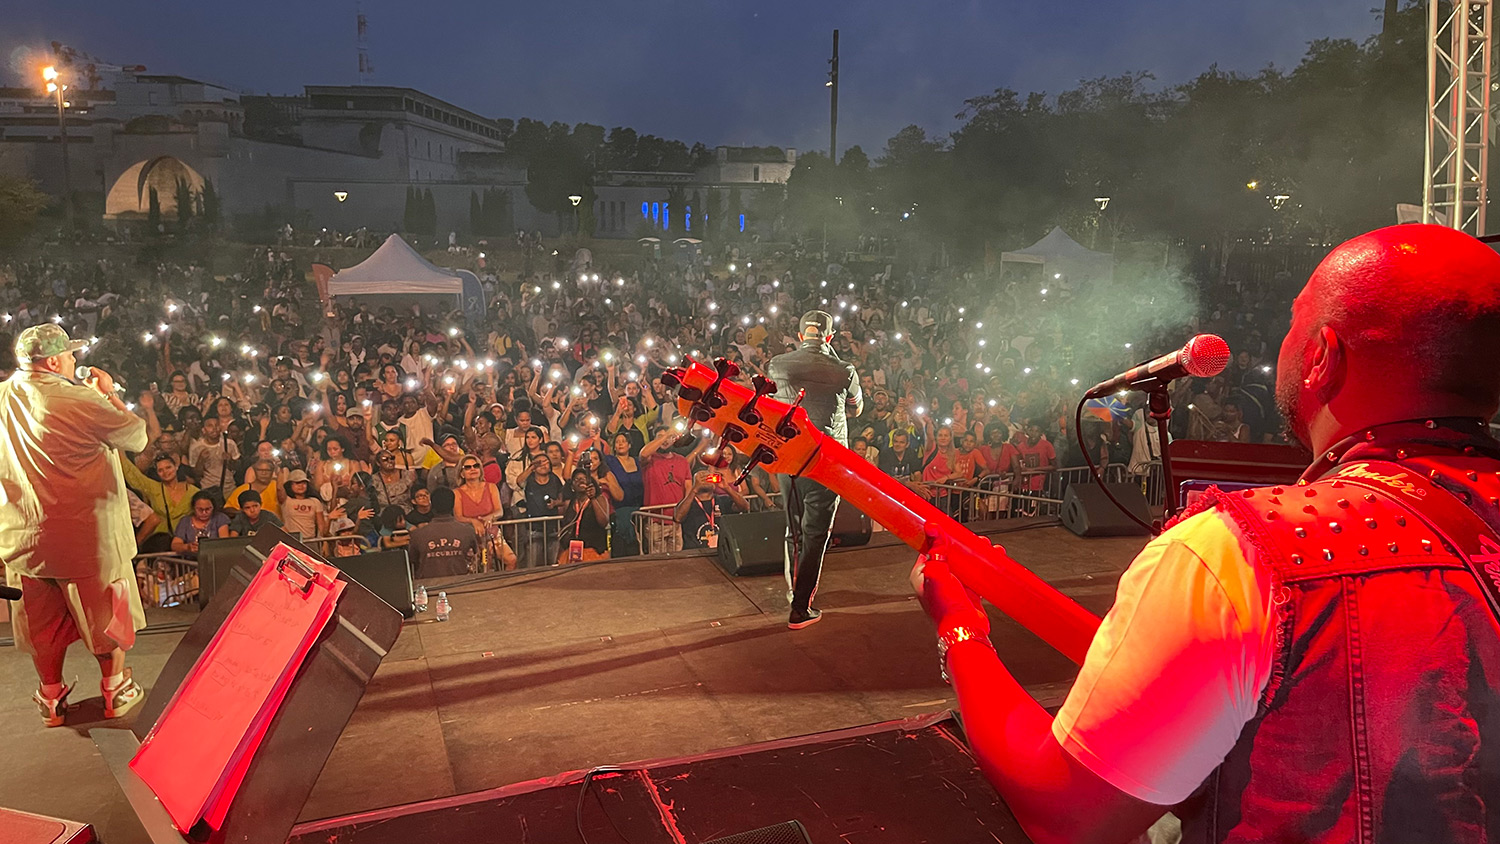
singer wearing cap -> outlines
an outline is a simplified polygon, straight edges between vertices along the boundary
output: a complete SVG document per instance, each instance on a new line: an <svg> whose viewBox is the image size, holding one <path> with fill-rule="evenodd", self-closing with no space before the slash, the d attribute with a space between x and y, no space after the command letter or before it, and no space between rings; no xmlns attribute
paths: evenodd
<svg viewBox="0 0 1500 844"><path fill-rule="evenodd" d="M136 548L126 490L115 449L138 452L147 446L146 421L129 411L115 394L112 376L97 368L77 367L74 354L88 343L71 339L57 324L45 323L25 329L14 344L19 369L0 386L0 552L9 585L22 591L12 622L16 645L32 655L41 686L32 696L47 726L63 725L72 688L63 683L64 658L69 644L80 639L99 661L105 717L114 718L141 702L144 692L125 666L125 653L146 621L131 563Z"/></svg>
<svg viewBox="0 0 1500 844"><path fill-rule="evenodd" d="M800 320L800 347L771 359L766 371L779 387L775 398L790 403L795 401L799 391L806 390L802 404L811 423L842 444L847 444L847 418L863 413L863 399L856 367L839 359L830 344L834 334L834 319L826 312L815 310L805 313ZM789 627L797 630L817 622L822 614L811 605L817 586L839 497L822 485L805 478L784 478L782 486L788 521L787 546L785 560L787 578L792 589Z"/></svg>

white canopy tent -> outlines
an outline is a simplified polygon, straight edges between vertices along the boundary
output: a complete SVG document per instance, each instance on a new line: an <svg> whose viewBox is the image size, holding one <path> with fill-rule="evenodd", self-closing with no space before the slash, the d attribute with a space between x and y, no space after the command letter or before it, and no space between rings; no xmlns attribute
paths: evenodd
<svg viewBox="0 0 1500 844"><path fill-rule="evenodd" d="M1110 282L1113 276L1114 260L1111 254L1089 250L1074 240L1059 227L1055 227L1046 236L1031 246L1017 251L1001 253L1002 262L1040 264L1044 273L1059 274L1074 282L1089 280L1096 282Z"/></svg>
<svg viewBox="0 0 1500 844"><path fill-rule="evenodd" d="M335 273L329 281L327 293L331 297L381 295L445 295L460 298L463 294L464 281L459 272L438 267L425 259L396 234L392 234L369 258L357 265Z"/></svg>

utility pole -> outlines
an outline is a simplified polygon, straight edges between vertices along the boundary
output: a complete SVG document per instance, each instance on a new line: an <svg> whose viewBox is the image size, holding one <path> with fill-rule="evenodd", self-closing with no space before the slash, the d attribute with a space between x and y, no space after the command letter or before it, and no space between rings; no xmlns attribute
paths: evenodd
<svg viewBox="0 0 1500 844"><path fill-rule="evenodd" d="M830 111L830 160L832 164L838 164L837 148L838 101L839 87L839 30L835 29L833 33L832 56L829 61L830 69L827 85L831 90Z"/></svg>

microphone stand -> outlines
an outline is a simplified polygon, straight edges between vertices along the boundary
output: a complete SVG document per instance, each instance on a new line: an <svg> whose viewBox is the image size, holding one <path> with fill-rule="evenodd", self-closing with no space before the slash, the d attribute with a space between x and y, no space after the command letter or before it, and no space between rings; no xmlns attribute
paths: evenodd
<svg viewBox="0 0 1500 844"><path fill-rule="evenodd" d="M1166 383L1160 383L1148 390L1148 404L1149 416L1156 424L1160 449L1164 487L1162 524L1174 517L1179 510L1176 499L1177 491L1171 463L1168 425L1172 413L1171 398Z"/></svg>

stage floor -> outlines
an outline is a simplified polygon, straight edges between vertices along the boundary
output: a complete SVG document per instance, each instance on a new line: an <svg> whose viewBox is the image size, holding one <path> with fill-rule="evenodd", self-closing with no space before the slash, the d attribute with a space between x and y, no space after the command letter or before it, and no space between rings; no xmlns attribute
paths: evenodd
<svg viewBox="0 0 1500 844"><path fill-rule="evenodd" d="M879 532L871 546L831 552L816 603L826 613L822 622L799 632L786 629L786 587L780 577L738 579L727 576L709 558L685 556L546 570L453 587L453 620L438 624L429 613L407 623L348 725L301 816L306 820L486 789L595 765L684 756L721 748L908 717L956 706L950 689L939 678L932 628L912 596L906 579L915 554ZM86 731L103 716L93 661L75 645L66 674L81 680L68 727L43 729L28 697L36 682L28 657L12 648L0 648L0 739L7 748L0 772L0 806L95 823L109 844L144 841ZM1053 523L1012 522L990 537L1047 580L1097 613L1108 609L1117 579L1145 538L1079 539ZM1045 705L1059 704L1075 669L1029 633L997 616L992 639L1017 678ZM135 676L149 687L180 635L146 631L131 654ZM192 619L187 613L151 612L153 625Z"/></svg>

